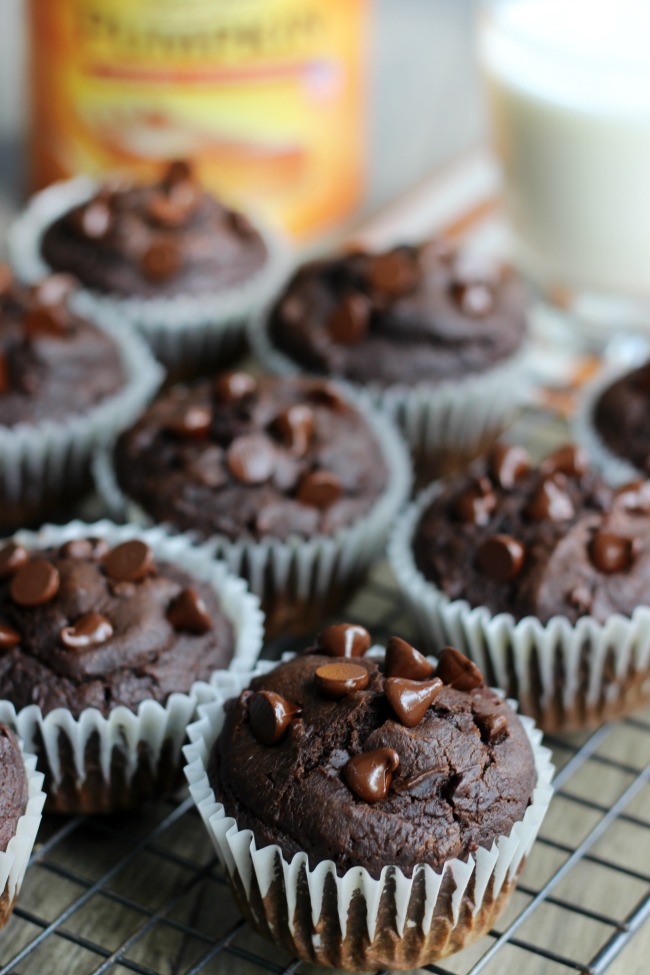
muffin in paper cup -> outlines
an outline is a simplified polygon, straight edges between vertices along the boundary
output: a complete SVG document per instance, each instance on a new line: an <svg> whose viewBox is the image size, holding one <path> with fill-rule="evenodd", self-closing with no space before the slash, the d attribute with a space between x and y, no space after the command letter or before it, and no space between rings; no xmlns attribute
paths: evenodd
<svg viewBox="0 0 650 975"><path fill-rule="evenodd" d="M574 622L558 614L545 623L530 615L518 620L506 612L494 614L485 606L471 606L465 599L451 599L421 573L414 558L413 539L422 514L444 487L439 482L430 486L399 516L388 544L389 561L400 590L425 647L431 651L449 642L471 657L490 680L518 701L522 712L533 717L546 733L583 730L626 715L650 702L650 606L638 606L629 618L615 613L602 623L587 615Z"/></svg>
<svg viewBox="0 0 650 975"><path fill-rule="evenodd" d="M525 300L517 282L493 265L471 267L468 255L458 254L442 239L415 246L401 246L380 254L355 253L302 266L285 284L276 302L249 323L249 340L256 357L270 370L284 375L301 370L344 380L366 389L378 405L397 421L413 453L419 484L462 468L485 449L508 427L529 397L530 373L526 337ZM279 345L273 335L274 322L295 345L295 356ZM461 292L488 304L466 313ZM432 326L429 342L422 338L425 321ZM464 261L468 268L457 281ZM493 347L485 341L489 334Z"/></svg>
<svg viewBox="0 0 650 975"><path fill-rule="evenodd" d="M210 697L210 682L197 679L186 693L173 692L161 703L151 698L142 700L135 710L120 704L104 714L97 708L84 707L76 718L67 707L58 707L45 713L36 703L17 710L11 700L0 700L0 720L16 730L28 750L37 755L39 767L45 774L49 811L68 813L104 813L139 807L143 801L177 789L182 783L182 745L185 741L187 725L194 719L198 702ZM220 609L233 629L233 654L228 670L248 672L262 649L263 618L257 598L249 592L243 580L233 576L205 547L193 545L185 535L168 536L162 528L144 530L131 526L117 526L105 520L90 524L75 521L65 526L45 526L37 532L18 532L12 541L28 550L61 546L78 539L99 538L112 547L137 538L151 548L153 555L214 590Z"/></svg>
<svg viewBox="0 0 650 975"><path fill-rule="evenodd" d="M632 462L624 457L613 453L600 435L594 421L595 408L602 395L610 386L634 371L629 364L625 366L619 364L606 367L599 373L582 389L576 410L570 421L575 440L587 450L592 465L599 471L608 483L619 486L647 476L647 472L642 471L634 466Z"/></svg>
<svg viewBox="0 0 650 975"><path fill-rule="evenodd" d="M374 408L367 396L339 382L337 389L359 410L375 437L385 461L388 481L382 494L365 515L329 535L316 535L310 538L294 535L283 540L272 537L231 539L223 535L214 535L207 542L216 557L224 561L232 572L246 579L252 591L260 598L264 612L267 637L312 631L347 600L362 582L375 559L383 552L391 525L409 496L411 485L411 465L407 449L394 423ZM125 495L117 481L110 450L101 450L94 457L94 470L96 485L112 517L146 526L152 524L152 519L137 502ZM169 532L177 530L169 521L165 526Z"/></svg>
<svg viewBox="0 0 650 975"><path fill-rule="evenodd" d="M257 845L253 831L240 827L216 798L208 774L209 755L224 723L226 699L239 695L255 676L268 673L274 664L263 663L252 673L222 675L213 687L213 700L199 706L199 719L187 729L191 743L185 747L189 788L219 859L226 872L241 910L255 931L302 959L346 971L419 968L461 949L488 931L507 903L535 839L551 799L553 770L548 749L541 746L541 733L528 718L520 719L532 750L537 782L526 810L507 835L499 835L489 848L480 847L465 859L448 859L439 873L426 863L414 863L406 873L398 866L386 865L376 879L361 865L339 872L334 860L323 859L311 868L307 853L299 851L288 861L279 845Z"/></svg>
<svg viewBox="0 0 650 975"><path fill-rule="evenodd" d="M37 757L25 750L22 743L18 740L21 756L24 763L27 791L27 799L24 811L17 822L15 834L10 838L5 850L0 852L0 928L6 925L14 909L34 845L42 817L41 816L46 797L42 790L43 774L36 770Z"/></svg>
<svg viewBox="0 0 650 975"><path fill-rule="evenodd" d="M140 333L173 379L186 379L233 361L245 350L245 324L274 294L285 276L291 261L289 245L279 233L268 226L256 214L255 228L261 235L268 254L263 266L239 284L226 286L212 293L175 294L169 297L141 297L84 289L81 296L87 311L107 308L119 316L127 327ZM72 209L89 201L103 185L86 175L54 184L35 195L10 229L8 242L11 261L18 276L30 285L52 270L42 255L42 241L47 230L54 222Z"/></svg>

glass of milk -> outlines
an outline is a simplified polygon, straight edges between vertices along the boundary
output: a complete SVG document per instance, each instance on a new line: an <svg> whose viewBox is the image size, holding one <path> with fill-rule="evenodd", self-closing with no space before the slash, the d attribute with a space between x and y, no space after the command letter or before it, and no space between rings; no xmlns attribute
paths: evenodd
<svg viewBox="0 0 650 975"><path fill-rule="evenodd" d="M650 327L650 0L481 0L479 40L480 56L486 78L494 138L503 169L505 202L513 237L515 260L546 297L573 311L583 325L610 332L624 325Z"/></svg>

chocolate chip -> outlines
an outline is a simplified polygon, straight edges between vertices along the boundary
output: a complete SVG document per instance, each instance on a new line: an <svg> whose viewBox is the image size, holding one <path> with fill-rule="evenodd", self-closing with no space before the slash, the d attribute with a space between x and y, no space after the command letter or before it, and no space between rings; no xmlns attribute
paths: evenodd
<svg viewBox="0 0 650 975"><path fill-rule="evenodd" d="M25 314L23 320L23 330L28 338L48 337L60 339L68 334L71 322L70 316L65 306L41 306L29 309Z"/></svg>
<svg viewBox="0 0 650 975"><path fill-rule="evenodd" d="M142 256L140 264L141 270L145 277L154 282L161 282L170 279L179 271L181 264L181 257L177 245L170 240L158 239L151 243Z"/></svg>
<svg viewBox="0 0 650 975"><path fill-rule="evenodd" d="M74 218L75 227L83 237L92 240L102 240L106 238L112 228L113 218L110 208L103 199L94 199L75 211Z"/></svg>
<svg viewBox="0 0 650 975"><path fill-rule="evenodd" d="M105 558L110 550L108 543L104 539L92 537L86 538L72 539L61 546L60 553L61 557L85 561L99 561Z"/></svg>
<svg viewBox="0 0 650 975"><path fill-rule="evenodd" d="M589 544L589 555L592 563L598 571L608 575L625 571L630 568L634 561L637 553L637 547L634 539L624 537L601 529L595 533Z"/></svg>
<svg viewBox="0 0 650 975"><path fill-rule="evenodd" d="M460 520L466 523L484 526L489 523L490 516L497 506L497 499L487 478L482 477L478 479L457 498L454 505L454 509Z"/></svg>
<svg viewBox="0 0 650 975"><path fill-rule="evenodd" d="M18 570L29 562L29 553L23 546L13 542L8 542L0 551L0 579L8 577L15 574Z"/></svg>
<svg viewBox="0 0 650 975"><path fill-rule="evenodd" d="M479 318L487 316L494 310L495 302L494 290L485 283L479 282L452 281L451 290L455 301L462 312L469 317Z"/></svg>
<svg viewBox="0 0 650 975"><path fill-rule="evenodd" d="M307 405L295 404L286 409L276 416L271 425L272 431L279 436L284 444L296 456L302 456L306 453L313 435L315 422L313 411Z"/></svg>
<svg viewBox="0 0 650 975"><path fill-rule="evenodd" d="M329 336L336 342L342 344L356 344L362 341L368 333L371 308L371 304L368 298L362 294L351 294L345 296L336 307L329 318L327 326Z"/></svg>
<svg viewBox="0 0 650 975"><path fill-rule="evenodd" d="M38 306L57 307L67 304L68 300L78 287L76 279L71 275L63 273L57 273L44 278L32 288L31 294L34 304Z"/></svg>
<svg viewBox="0 0 650 975"><path fill-rule="evenodd" d="M8 393L11 387L10 381L8 360L6 354L2 351L0 351L0 395Z"/></svg>
<svg viewBox="0 0 650 975"><path fill-rule="evenodd" d="M0 650L9 649L20 644L20 636L18 632L6 624L0 623Z"/></svg>
<svg viewBox="0 0 650 975"><path fill-rule="evenodd" d="M477 553L477 565L482 572L497 582L502 583L510 581L516 577L523 567L525 555L525 548L523 544L511 536L504 534L496 534L484 540L479 547Z"/></svg>
<svg viewBox="0 0 650 975"><path fill-rule="evenodd" d="M480 723L485 736L488 742L493 743L504 738L508 735L508 721L506 715L502 713L496 712L486 714L481 716Z"/></svg>
<svg viewBox="0 0 650 975"><path fill-rule="evenodd" d="M623 485L616 490L614 495L613 502L614 507L622 508L631 513L636 514L646 514L650 513L650 481L640 479Z"/></svg>
<svg viewBox="0 0 650 975"><path fill-rule="evenodd" d="M571 477L584 475L588 468L588 456L583 448L574 444L566 444L546 457L540 466L540 471L544 474L559 472Z"/></svg>
<svg viewBox="0 0 650 975"><path fill-rule="evenodd" d="M277 743L283 736L293 718L301 713L301 709L278 694L270 691L263 691L252 694L248 699L248 713L252 732L257 740L262 744L270 746Z"/></svg>
<svg viewBox="0 0 650 975"><path fill-rule="evenodd" d="M90 612L83 615L72 625L62 628L59 639L66 648L79 650L102 644L109 640L113 634L113 627L110 621L100 613Z"/></svg>
<svg viewBox="0 0 650 975"><path fill-rule="evenodd" d="M363 666L341 661L335 663L323 665L317 668L315 674L316 682L321 693L326 697L334 699L339 699L355 691L364 689L368 685L369 679L368 671Z"/></svg>
<svg viewBox="0 0 650 975"><path fill-rule="evenodd" d="M397 677L418 681L425 680L430 677L434 669L433 665L427 658L411 645L399 637L394 636L389 639L386 648L385 663L384 667L385 675L390 678Z"/></svg>
<svg viewBox="0 0 650 975"><path fill-rule="evenodd" d="M470 691L484 684L482 673L471 660L459 651L452 647L444 647L438 657L438 664L435 675L440 678L444 684L451 686L460 691Z"/></svg>
<svg viewBox="0 0 650 975"><path fill-rule="evenodd" d="M257 391L257 380L251 375L244 372L228 372L218 377L214 385L214 390L216 398L221 402L226 403L236 402L246 397L253 396Z"/></svg>
<svg viewBox="0 0 650 975"><path fill-rule="evenodd" d="M162 182L169 188L173 187L175 184L193 180L194 174L192 164L189 160L183 159L177 159L169 162L163 176Z"/></svg>
<svg viewBox="0 0 650 975"><path fill-rule="evenodd" d="M151 572L154 566L154 554L151 548L143 541L136 539L123 543L112 549L104 559L104 566L106 573L111 579L121 582L138 582L144 580Z"/></svg>
<svg viewBox="0 0 650 975"><path fill-rule="evenodd" d="M369 282L372 290L382 296L395 298L413 290L418 283L419 275L419 269L414 259L406 252L402 250L395 250L390 252L373 256L370 260L369 275Z"/></svg>
<svg viewBox="0 0 650 975"><path fill-rule="evenodd" d="M392 748L379 748L353 757L343 767L343 777L349 789L359 798L366 802L371 803L385 799L389 790L393 774L399 766L399 754Z"/></svg>
<svg viewBox="0 0 650 975"><path fill-rule="evenodd" d="M211 630L213 625L212 619L203 599L194 588L189 587L182 590L171 602L167 611L167 617L172 626L178 631L186 631L197 635L201 635Z"/></svg>
<svg viewBox="0 0 650 975"><path fill-rule="evenodd" d="M334 411L341 411L347 408L347 401L336 386L332 383L328 382L318 382L311 386L306 392L306 396L309 401L313 403L322 405Z"/></svg>
<svg viewBox="0 0 650 975"><path fill-rule="evenodd" d="M305 313L305 304L300 298L294 295L290 295L282 301L279 311L280 317L289 324L296 325L301 321Z"/></svg>
<svg viewBox="0 0 650 975"><path fill-rule="evenodd" d="M275 465L275 449L273 443L265 436L261 434L249 434L237 438L230 445L227 452L227 465L232 475L242 483L250 485L262 484L272 476Z"/></svg>
<svg viewBox="0 0 650 975"><path fill-rule="evenodd" d="M519 478L525 474L530 468L530 459L528 454L522 447L509 445L501 443L496 443L490 452L488 459L488 467L493 480L501 487L506 490L512 489Z"/></svg>
<svg viewBox="0 0 650 975"><path fill-rule="evenodd" d="M209 407L198 405L190 405L168 420L166 427L169 431L182 438L199 440L205 438L210 432L213 417Z"/></svg>
<svg viewBox="0 0 650 975"><path fill-rule="evenodd" d="M574 514L574 506L570 497L555 479L558 475L544 479L535 491L525 510L526 516L534 520L547 520L555 522L569 520Z"/></svg>
<svg viewBox="0 0 650 975"><path fill-rule="evenodd" d="M593 603L593 599L590 590L584 585L578 585L569 592L567 597L569 604L583 614L590 613Z"/></svg>
<svg viewBox="0 0 650 975"><path fill-rule="evenodd" d="M149 200L146 208L148 217L157 225L167 228L177 228L186 223L190 215L188 208L182 205L175 199L163 193L154 193Z"/></svg>
<svg viewBox="0 0 650 975"><path fill-rule="evenodd" d="M330 656L350 658L363 656L371 646L371 637L368 631L361 625L341 623L329 626L318 635L316 643L317 648Z"/></svg>
<svg viewBox="0 0 650 975"><path fill-rule="evenodd" d="M36 559L22 566L12 578L10 590L11 596L15 603L24 607L35 607L43 605L52 600L59 591L60 577L58 570L49 561L42 559Z"/></svg>
<svg viewBox="0 0 650 975"><path fill-rule="evenodd" d="M443 682L438 676L430 681L421 682L399 677L390 677L384 683L384 693L401 724L410 728L415 727L422 719L424 715L443 687Z"/></svg>
<svg viewBox="0 0 650 975"><path fill-rule="evenodd" d="M336 474L322 470L307 473L301 480L297 494L297 499L303 504L320 509L328 508L339 500L343 493L343 488L340 480Z"/></svg>

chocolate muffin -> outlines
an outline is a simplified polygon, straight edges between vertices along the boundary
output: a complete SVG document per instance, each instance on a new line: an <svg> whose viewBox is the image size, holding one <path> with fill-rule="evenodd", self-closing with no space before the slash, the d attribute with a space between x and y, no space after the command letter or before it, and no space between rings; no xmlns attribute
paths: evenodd
<svg viewBox="0 0 650 975"><path fill-rule="evenodd" d="M422 384L429 386L483 372L520 349L526 329L524 294L516 278L497 264L487 260L468 259L442 240L418 245L403 245L381 254L357 252L305 265L296 272L270 314L269 333L273 345L305 370L342 377L356 383L382 386Z"/></svg>
<svg viewBox="0 0 650 975"><path fill-rule="evenodd" d="M648 428L647 418L650 413L650 362L621 376L601 392L593 408L592 422L597 434L611 453L632 465L643 476L650 475L650 432Z"/></svg>
<svg viewBox="0 0 650 975"><path fill-rule="evenodd" d="M62 420L83 413L122 388L126 381L118 347L112 338L89 321L82 318L69 307L69 300L76 289L76 281L67 275L52 275L31 289L19 287L6 265L0 265L0 427L12 428L20 424L37 424Z"/></svg>
<svg viewBox="0 0 650 975"><path fill-rule="evenodd" d="M80 523L73 530L49 528L35 536L19 536L0 548L0 677L0 720L8 720L7 706L22 737L37 754L46 779L51 809L68 812L104 812L138 805L144 799L177 787L179 780L180 749L187 721L192 718L197 700L197 682L208 682L216 671L227 668L235 657L250 665L260 650L261 632L256 601L206 553L182 539L167 540L161 532L143 533L101 522L99 536ZM183 568L184 564L197 567L196 574Z"/></svg>
<svg viewBox="0 0 650 975"><path fill-rule="evenodd" d="M4 878L4 885L0 890L0 927L4 927L13 911L39 823L44 796L39 790L43 777L33 772L35 761L32 756L28 758L29 769L17 738L13 731L4 724L0 724L0 772L2 783L0 794L0 869ZM12 840L20 833L19 847L14 852Z"/></svg>
<svg viewBox="0 0 650 975"><path fill-rule="evenodd" d="M4 724L0 724L0 767L2 774L2 789L0 793L0 853L5 853L11 839L16 834L18 821L25 814L29 793L27 775L23 758L18 741L13 731ZM7 920L3 913L4 898L0 898L0 924Z"/></svg>
<svg viewBox="0 0 650 975"><path fill-rule="evenodd" d="M399 637L390 638L385 654L370 649L370 634L358 625L340 624L327 628L304 654L257 673L237 697L217 700L190 731L188 776L201 813L229 872L239 904L254 928L301 958L347 970L418 968L462 947L479 937L498 916L512 891L550 797L548 756L537 747L538 738L499 695L485 687L479 670L451 646L441 652L436 665Z"/></svg>
<svg viewBox="0 0 650 975"><path fill-rule="evenodd" d="M589 728L638 708L647 701L650 690L644 647L650 621L648 586L650 579L650 482L638 481L613 489L588 467L584 451L571 444L560 447L535 468L523 448L500 444L464 476L425 491L396 525L389 547L390 563L427 647L454 637L462 649L474 655L478 665L549 732Z"/></svg>
<svg viewBox="0 0 650 975"><path fill-rule="evenodd" d="M170 164L159 181L152 184L138 185L113 179L103 183L91 197L63 214L48 227L42 239L42 255L52 269L73 273L84 286L94 291L129 297L153 297L208 293L242 283L262 267L268 256L266 246L260 234L244 214L229 208L203 189L197 181L189 163L179 161Z"/></svg>

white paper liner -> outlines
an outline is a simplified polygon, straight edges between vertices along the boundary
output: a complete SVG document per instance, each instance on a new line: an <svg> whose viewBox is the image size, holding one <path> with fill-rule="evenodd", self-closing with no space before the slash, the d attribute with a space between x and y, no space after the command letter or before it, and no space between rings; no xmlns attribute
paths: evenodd
<svg viewBox="0 0 650 975"><path fill-rule="evenodd" d="M6 898L7 910L0 908L0 926L7 921L15 899L19 893L40 824L42 811L46 796L42 789L44 775L36 770L37 757L24 749L22 742L19 742L26 772L28 788L28 796L25 811L18 820L15 835L10 839L6 850L0 853L0 897Z"/></svg>
<svg viewBox="0 0 650 975"><path fill-rule="evenodd" d="M295 536L285 540L273 539L232 541L224 536L213 536L210 543L216 556L224 561L233 572L244 577L265 606L273 594L281 594L292 602L313 603L326 597L334 589L344 587L364 573L384 548L391 525L409 495L411 484L411 464L406 447L393 421L373 408L367 396L339 382L338 387L365 417L382 450L388 473L387 488L370 511L350 526L342 528L331 536L317 536L311 539ZM97 487L113 517L149 526L153 521L141 507L122 492L115 477L109 450L96 454L93 466ZM177 530L168 522L165 527L170 532Z"/></svg>
<svg viewBox="0 0 650 975"><path fill-rule="evenodd" d="M574 439L586 449L592 466L598 470L609 484L617 486L646 477L646 473L638 469L629 461L612 453L600 436L593 422L594 411L599 398L609 386L632 371L634 367L629 364L603 368L582 390L571 424Z"/></svg>
<svg viewBox="0 0 650 975"><path fill-rule="evenodd" d="M159 359L169 367L181 365L197 367L226 358L241 341L247 320L272 298L286 276L292 260L288 242L255 214L254 224L264 240L268 257L263 267L246 280L211 294L189 294L163 298L126 297L115 294L105 294L86 289L81 292L84 305L89 310L107 307L120 315L124 321L140 331ZM53 184L34 196L9 230L8 243L10 258L18 277L30 285L52 270L41 255L41 244L44 233L52 223L68 211L92 197L101 184L86 175Z"/></svg>
<svg viewBox="0 0 650 975"><path fill-rule="evenodd" d="M367 935L372 944L377 933L377 913L385 888L394 884L395 913L393 921L398 937L403 938L411 921L406 922L414 888L424 876L426 900L419 924L424 935L430 926L444 879L451 875L455 885L447 920L451 927L458 925L462 906L468 907L474 916L480 911L488 886L492 880L492 896L496 899L506 881L513 881L534 842L553 793L551 782L554 770L549 750L541 746L541 733L529 718L520 718L532 748L537 772L537 783L529 806L522 820L514 824L509 835L497 838L489 850L481 848L466 861L450 859L439 874L426 864L415 864L410 878L397 866L386 866L377 880L361 867L351 868L340 877L332 860L325 861L310 869L306 853L297 853L289 863L277 845L258 848L252 830L239 830L235 819L226 815L223 805L216 800L207 772L210 753L223 725L225 700L240 694L256 676L266 673L278 664L262 661L252 673L220 675L213 685L214 700L200 705L198 719L188 729L189 744L184 750L187 761L185 772L192 795L218 855L232 882L241 887L248 899L254 877L263 899L279 877L279 862L286 898L289 931L294 935L296 903L306 894L298 889L299 876L306 877L311 909L312 930L309 934L312 950L307 956L332 964L331 960L319 956L321 945L317 929L321 916L326 881L335 883L338 917L343 940L346 934L352 898L360 892L365 901ZM472 900L463 905L463 896L473 880Z"/></svg>
<svg viewBox="0 0 650 975"><path fill-rule="evenodd" d="M433 384L419 383L408 385L397 384L386 387L374 383L362 387L377 405L395 419L419 462L425 464L441 452L463 457L474 454L504 431L531 398L531 350L525 344L519 351L485 371ZM262 314L251 320L248 329L249 343L255 355L265 368L279 375L291 375L301 372L299 365L272 345L268 332L266 315Z"/></svg>
<svg viewBox="0 0 650 975"><path fill-rule="evenodd" d="M423 491L396 522L388 547L389 560L400 589L412 614L424 647L432 653L449 643L469 655L483 672L492 675L499 686L516 696L524 713L531 714L546 731L573 730L601 723L611 717L626 713L650 698L650 607L638 607L630 618L615 613L602 624L587 615L573 625L567 617L555 616L545 624L531 616L516 621L510 613L493 614L485 607L471 607L466 600L452 600L422 575L415 563L412 542L420 517L442 488L439 481Z"/></svg>
<svg viewBox="0 0 650 975"><path fill-rule="evenodd" d="M104 309L88 317L80 304L80 296L76 295L69 301L72 311L89 320L112 338L117 347L124 374L124 386L116 392L106 397L82 414L73 414L60 420L18 424L12 428L0 426L0 496L9 505L24 505L36 510L52 496L56 498L68 490L74 491L88 475L91 456L94 449L108 443L135 420L153 396L162 381L163 373L144 342L137 336L126 333L115 315Z"/></svg>
<svg viewBox="0 0 650 975"><path fill-rule="evenodd" d="M181 751L188 723L193 720L198 703L210 696L210 683L197 681L187 693L172 693L164 704L151 700L142 701L135 713L123 706L113 708L106 717L96 709L87 708L76 719L68 709L58 708L44 715L36 704L17 711L9 700L0 700L0 720L15 728L29 751L39 751L39 739L42 740L47 765L52 777L52 785L47 789L51 797L61 779L59 736L61 732L70 741L79 785L86 780L85 749L91 735L95 732L99 735L101 769L105 782L110 782L112 754L116 748L125 760L127 781L131 780L137 765L138 749L147 748L151 766L154 770L164 744L171 750L167 760L180 769ZM91 524L76 521L61 527L48 525L36 532L19 532L13 537L29 549L61 545L72 539L83 537L102 537L112 546L136 537L150 545L157 559L171 563L212 587L218 595L221 608L233 627L235 639L234 653L228 670L249 672L261 652L263 639L263 618L258 599L248 591L243 580L232 575L222 563L216 561L208 547L195 545L184 535L169 536L161 527L144 530L131 525L118 526L106 520Z"/></svg>

